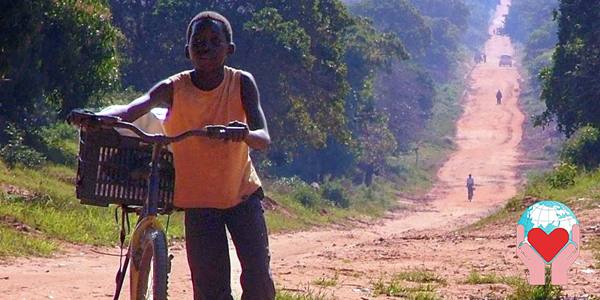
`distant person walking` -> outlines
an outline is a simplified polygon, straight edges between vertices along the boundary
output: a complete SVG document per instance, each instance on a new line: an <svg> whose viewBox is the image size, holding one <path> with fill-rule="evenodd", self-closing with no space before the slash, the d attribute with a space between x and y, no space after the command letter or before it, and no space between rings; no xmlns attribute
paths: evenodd
<svg viewBox="0 0 600 300"><path fill-rule="evenodd" d="M474 179L471 174L469 174L466 182L466 186L468 191L468 198L469 202L471 202L473 197L474 185Z"/></svg>
<svg viewBox="0 0 600 300"><path fill-rule="evenodd" d="M501 103L502 98L503 96L501 91L499 89L496 94L497 104L500 105Z"/></svg>
<svg viewBox="0 0 600 300"><path fill-rule="evenodd" d="M487 57L485 53L482 54L483 62L483 63L487 63L486 62Z"/></svg>

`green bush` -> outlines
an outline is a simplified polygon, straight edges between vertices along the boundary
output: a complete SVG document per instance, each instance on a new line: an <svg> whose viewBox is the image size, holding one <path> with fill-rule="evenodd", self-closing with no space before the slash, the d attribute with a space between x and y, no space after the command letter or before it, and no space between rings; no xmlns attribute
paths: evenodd
<svg viewBox="0 0 600 300"><path fill-rule="evenodd" d="M574 180L578 173L577 167L575 165L565 162L561 162L555 169L546 179L547 183L553 188L565 188L569 186L574 184L575 182Z"/></svg>
<svg viewBox="0 0 600 300"><path fill-rule="evenodd" d="M74 127L63 122L59 122L42 128L38 133L44 145L44 153L49 160L59 163L75 166L78 148L77 137L77 131Z"/></svg>
<svg viewBox="0 0 600 300"><path fill-rule="evenodd" d="M305 184L301 186L297 186L295 190L292 193L292 197L301 204L306 207L312 207L316 206L321 202L321 198L319 194L315 189L310 186Z"/></svg>
<svg viewBox="0 0 600 300"><path fill-rule="evenodd" d="M35 167L45 163L46 159L44 155L32 148L24 144L24 132L11 123L7 123L7 126L4 130L6 134L9 138L7 143L0 148L0 156L7 165L12 167L18 164L21 164L28 167Z"/></svg>
<svg viewBox="0 0 600 300"><path fill-rule="evenodd" d="M513 294L508 296L507 299L512 300L530 299L533 300L555 300L564 299L562 295L563 291L561 286L550 285L550 279L546 279L545 285L533 286L525 282L520 282L516 284ZM548 278L548 274L546 277Z"/></svg>
<svg viewBox="0 0 600 300"><path fill-rule="evenodd" d="M330 201L338 207L347 208L350 206L350 200L345 190L340 181L327 181L321 186L321 190L322 196L326 199Z"/></svg>
<svg viewBox="0 0 600 300"><path fill-rule="evenodd" d="M292 176L294 177L280 177L271 183L270 188L282 194L290 194L294 191L295 191L297 187L300 187L306 185L306 184L303 180L296 176Z"/></svg>
<svg viewBox="0 0 600 300"><path fill-rule="evenodd" d="M600 165L600 129L590 126L585 126L578 130L565 144L561 153L561 159L572 164L583 167L589 170L594 169Z"/></svg>

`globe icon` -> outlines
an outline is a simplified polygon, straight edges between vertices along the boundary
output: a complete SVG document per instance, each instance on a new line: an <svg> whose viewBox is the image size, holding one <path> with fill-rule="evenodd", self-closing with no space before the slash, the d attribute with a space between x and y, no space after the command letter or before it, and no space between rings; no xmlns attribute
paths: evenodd
<svg viewBox="0 0 600 300"><path fill-rule="evenodd" d="M579 223L575 215L569 207L559 202L549 200L545 200L536 203L527 208L518 222L518 224L524 226L524 234L525 238L522 243L531 244L528 239L530 231L535 228L539 228L549 235L557 228L561 228L567 231L569 235L568 243L565 246L573 242L573 236L572 229L574 225Z"/></svg>

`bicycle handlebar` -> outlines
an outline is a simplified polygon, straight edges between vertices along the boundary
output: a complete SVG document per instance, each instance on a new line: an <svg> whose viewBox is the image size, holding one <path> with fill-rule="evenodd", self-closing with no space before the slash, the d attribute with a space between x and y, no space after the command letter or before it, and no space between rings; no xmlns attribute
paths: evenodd
<svg viewBox="0 0 600 300"><path fill-rule="evenodd" d="M146 143L159 144L165 145L180 141L191 136L198 136L215 138L220 139L227 139L229 133L246 130L244 127L238 127L218 125L208 125L201 129L190 130L175 136L168 136L161 134L150 134L144 131L132 123L123 121L119 118L114 116L105 116L97 115L92 112L81 110L74 110L67 116L67 121L71 124L79 125L83 127L90 127L121 128L126 129L134 133Z"/></svg>

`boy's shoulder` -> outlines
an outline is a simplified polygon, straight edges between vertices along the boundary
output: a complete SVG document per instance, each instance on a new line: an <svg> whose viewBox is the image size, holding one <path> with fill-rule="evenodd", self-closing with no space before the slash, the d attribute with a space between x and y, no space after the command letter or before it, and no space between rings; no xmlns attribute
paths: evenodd
<svg viewBox="0 0 600 300"><path fill-rule="evenodd" d="M179 72L172 75L166 78L165 80L168 81L172 82L182 80L180 79L188 78L193 71L194 70L186 70Z"/></svg>
<svg viewBox="0 0 600 300"><path fill-rule="evenodd" d="M224 66L227 70L228 69L234 73L239 73L241 79L249 79L254 80L254 76L248 71L240 69L237 69L226 65Z"/></svg>
<svg viewBox="0 0 600 300"><path fill-rule="evenodd" d="M246 91L257 90L257 86L256 81L253 75L249 72L241 69L237 69L227 66L224 68L228 69L233 72L239 74L240 83L242 87L242 90Z"/></svg>

